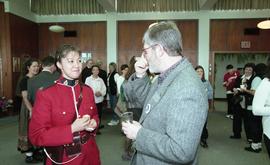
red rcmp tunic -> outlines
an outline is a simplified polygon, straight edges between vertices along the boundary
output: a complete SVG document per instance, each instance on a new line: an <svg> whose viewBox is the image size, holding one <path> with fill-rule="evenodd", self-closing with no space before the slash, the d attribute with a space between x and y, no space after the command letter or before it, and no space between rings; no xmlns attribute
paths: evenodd
<svg viewBox="0 0 270 165"><path fill-rule="evenodd" d="M80 85L78 84L72 87L72 86L65 85L59 81L52 86L48 88L38 91L36 96L36 100L33 108L33 112L29 128L29 136L30 140L34 145L39 146L59 146L69 144L73 142L73 135L71 131L71 125L76 117L76 111L74 101L75 98L77 103L80 93ZM81 150L81 154L75 159L69 163L66 164L71 165L100 165L99 151L95 141L95 132L81 131L80 134L91 134L89 140L84 144L82 144ZM94 95L92 89L82 84L83 91L82 89L82 100L79 111L79 114L81 117L86 114L90 115L91 118L93 118L99 123L98 115L94 99ZM62 163L71 159L67 157L64 150ZM50 165L53 163L47 158L46 164Z"/></svg>

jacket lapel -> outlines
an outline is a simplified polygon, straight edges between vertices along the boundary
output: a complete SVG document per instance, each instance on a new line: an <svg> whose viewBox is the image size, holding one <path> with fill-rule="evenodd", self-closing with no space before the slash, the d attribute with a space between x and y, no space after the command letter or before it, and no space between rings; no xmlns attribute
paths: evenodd
<svg viewBox="0 0 270 165"><path fill-rule="evenodd" d="M155 110L155 106L158 104L173 81L181 71L185 69L187 66L191 65L185 57L181 62L166 78L159 86L158 81L158 79L153 83L150 91L143 108L143 112L139 121L142 124L147 117L151 112Z"/></svg>
<svg viewBox="0 0 270 165"><path fill-rule="evenodd" d="M172 81L173 80L167 79L166 78L166 83L164 80L163 84L159 85L157 79L152 85L151 90L149 94L151 96L146 99L146 103L144 105L143 111L142 115L140 119L140 123L144 123L143 122L148 115L153 111L154 111L155 107L160 101L163 96L167 90Z"/></svg>

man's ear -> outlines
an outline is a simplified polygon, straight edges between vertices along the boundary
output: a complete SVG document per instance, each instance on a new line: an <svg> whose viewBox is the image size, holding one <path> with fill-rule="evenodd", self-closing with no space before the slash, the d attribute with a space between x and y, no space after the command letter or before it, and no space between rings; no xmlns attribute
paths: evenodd
<svg viewBox="0 0 270 165"><path fill-rule="evenodd" d="M157 53L159 57L161 57L165 55L166 53L164 49L161 45L158 45L156 48Z"/></svg>

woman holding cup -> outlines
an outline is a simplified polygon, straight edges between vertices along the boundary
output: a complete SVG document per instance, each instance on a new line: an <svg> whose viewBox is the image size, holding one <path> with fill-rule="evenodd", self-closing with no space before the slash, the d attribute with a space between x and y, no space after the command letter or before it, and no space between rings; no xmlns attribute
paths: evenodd
<svg viewBox="0 0 270 165"><path fill-rule="evenodd" d="M97 128L99 121L93 93L91 88L78 82L78 79L81 73L82 69L81 57L78 49L70 45L63 45L56 51L57 67L61 70L62 74L61 78L57 80L55 84L50 87L38 91L35 103L33 109L33 113L30 125L29 134L31 142L35 145L44 147L44 150L47 156L46 164L48 165L52 164L85 165L100 165L99 151L95 141L96 128Z"/></svg>

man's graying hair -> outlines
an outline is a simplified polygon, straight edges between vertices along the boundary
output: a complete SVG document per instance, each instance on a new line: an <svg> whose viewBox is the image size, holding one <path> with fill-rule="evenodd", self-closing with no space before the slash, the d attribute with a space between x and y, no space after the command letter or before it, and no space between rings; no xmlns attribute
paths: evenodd
<svg viewBox="0 0 270 165"><path fill-rule="evenodd" d="M177 26L174 22L170 21L164 22L165 21L154 24L148 28L148 29L145 33L143 39L143 43L147 44L148 45L160 44L170 56L177 56L182 55L182 37L180 32Z"/></svg>

